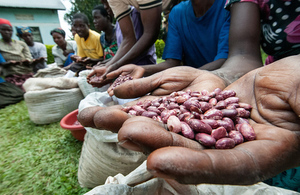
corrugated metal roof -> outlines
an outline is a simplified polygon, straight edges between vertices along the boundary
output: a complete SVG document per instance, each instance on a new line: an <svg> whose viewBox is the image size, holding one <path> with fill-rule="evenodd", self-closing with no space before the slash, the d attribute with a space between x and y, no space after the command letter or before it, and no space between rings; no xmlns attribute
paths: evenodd
<svg viewBox="0 0 300 195"><path fill-rule="evenodd" d="M0 7L20 8L26 8L45 9L49 9L64 10L66 9L62 2L59 0L0 0Z"/></svg>

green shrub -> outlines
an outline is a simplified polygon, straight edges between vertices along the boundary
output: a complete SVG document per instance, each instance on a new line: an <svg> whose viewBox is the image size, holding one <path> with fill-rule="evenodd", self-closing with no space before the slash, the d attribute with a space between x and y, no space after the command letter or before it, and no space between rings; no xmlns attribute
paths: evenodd
<svg viewBox="0 0 300 195"><path fill-rule="evenodd" d="M47 57L48 55L47 60L47 64L50 64L55 62L54 59L53 55L52 54L52 47L55 45L45 45L47 50Z"/></svg>
<svg viewBox="0 0 300 195"><path fill-rule="evenodd" d="M155 43L156 52L157 58L162 58L163 51L165 46L165 42L163 40L159 39L157 39Z"/></svg>

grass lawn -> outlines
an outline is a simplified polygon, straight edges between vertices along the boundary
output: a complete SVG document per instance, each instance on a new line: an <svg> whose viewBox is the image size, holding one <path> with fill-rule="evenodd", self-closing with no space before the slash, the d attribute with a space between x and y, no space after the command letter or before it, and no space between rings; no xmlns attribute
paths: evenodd
<svg viewBox="0 0 300 195"><path fill-rule="evenodd" d="M70 132L61 128L58 122L46 125L37 125L30 121L26 105L24 100L17 104L12 105L0 110L0 140L1 138L0 147L0 195L23 194L28 194L33 195L37 194L66 195L83 194L90 189L80 187L77 181L77 170L82 144L82 142L78 141L72 136Z"/></svg>

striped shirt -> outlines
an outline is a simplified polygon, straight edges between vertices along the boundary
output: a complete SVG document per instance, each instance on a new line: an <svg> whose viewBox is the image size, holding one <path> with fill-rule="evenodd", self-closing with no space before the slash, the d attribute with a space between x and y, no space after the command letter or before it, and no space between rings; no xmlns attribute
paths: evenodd
<svg viewBox="0 0 300 195"><path fill-rule="evenodd" d="M111 8L117 21L118 21L122 18L130 14L132 10L130 6L134 6L138 11L141 10L149 9L157 6L162 5L162 0L110 0L108 1Z"/></svg>

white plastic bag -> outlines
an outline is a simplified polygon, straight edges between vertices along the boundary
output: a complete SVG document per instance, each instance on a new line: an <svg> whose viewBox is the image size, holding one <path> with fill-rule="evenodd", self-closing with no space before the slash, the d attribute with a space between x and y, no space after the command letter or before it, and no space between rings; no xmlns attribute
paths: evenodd
<svg viewBox="0 0 300 195"><path fill-rule="evenodd" d="M161 178L152 178L151 174L147 171L146 161L136 169L126 176L119 174L113 177L108 177L105 184L94 188L90 191L84 195L116 195L114 194L123 195L166 195L170 194L175 195L296 195L300 193L293 191L271 186L261 182L254 185L243 186L231 185L216 185L210 184L190 185L186 185L180 184L173 180L165 180Z"/></svg>

